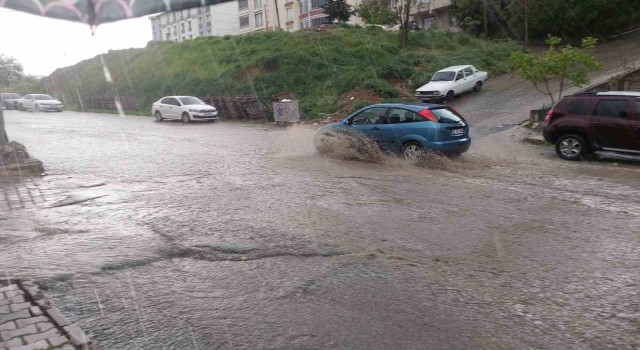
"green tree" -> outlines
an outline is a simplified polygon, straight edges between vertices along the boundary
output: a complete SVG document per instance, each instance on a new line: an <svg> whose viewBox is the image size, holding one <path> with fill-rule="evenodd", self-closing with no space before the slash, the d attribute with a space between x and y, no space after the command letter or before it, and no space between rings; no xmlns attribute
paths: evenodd
<svg viewBox="0 0 640 350"><path fill-rule="evenodd" d="M589 37L583 39L581 47L579 48L568 45L561 47L562 39L549 35L546 41L549 46L548 50L541 54L537 54L518 51L512 53L510 57L511 72L516 76L520 76L533 83L536 90L550 97L552 104L555 103L553 83L558 83L557 100L561 98L568 82L578 86L582 86L588 83L588 73L600 70L602 66L589 52L595 47L596 39Z"/></svg>
<svg viewBox="0 0 640 350"><path fill-rule="evenodd" d="M323 8L325 13L330 19L332 21L338 20L340 22L347 22L351 16L354 12L352 5L347 4L346 0L327 0L326 4L319 7Z"/></svg>
<svg viewBox="0 0 640 350"><path fill-rule="evenodd" d="M389 7L389 0L369 0L364 2L363 2L357 7L356 12L367 24L374 24L387 25L396 23L398 19L397 12L393 9Z"/></svg>
<svg viewBox="0 0 640 350"><path fill-rule="evenodd" d="M0 87L11 88L17 83L24 78L23 67L15 58L3 55L0 55Z"/></svg>

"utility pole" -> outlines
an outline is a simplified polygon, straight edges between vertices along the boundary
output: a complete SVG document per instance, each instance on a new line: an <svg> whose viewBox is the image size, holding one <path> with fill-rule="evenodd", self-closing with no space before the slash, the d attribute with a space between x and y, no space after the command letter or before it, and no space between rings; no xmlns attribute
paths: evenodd
<svg viewBox="0 0 640 350"><path fill-rule="evenodd" d="M8 143L8 137L5 130L5 126L3 112L2 108L0 106L0 146L4 145Z"/></svg>
<svg viewBox="0 0 640 350"><path fill-rule="evenodd" d="M484 29L485 39L488 39L488 20L487 1L489 0L484 0L483 5L484 3L483 10L483 15Z"/></svg>
<svg viewBox="0 0 640 350"><path fill-rule="evenodd" d="M526 50L528 46L528 27L527 8L527 0L523 0L523 6L524 26L524 49Z"/></svg>

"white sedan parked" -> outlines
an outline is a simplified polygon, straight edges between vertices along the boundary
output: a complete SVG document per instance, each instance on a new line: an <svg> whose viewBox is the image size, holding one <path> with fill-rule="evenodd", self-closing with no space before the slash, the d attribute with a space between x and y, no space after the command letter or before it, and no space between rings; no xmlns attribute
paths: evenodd
<svg viewBox="0 0 640 350"><path fill-rule="evenodd" d="M153 103L151 111L157 121L161 121L165 119L179 119L186 123L193 121L215 121L218 117L218 113L215 107L212 106L205 103L196 97L188 96L167 96Z"/></svg>
<svg viewBox="0 0 640 350"><path fill-rule="evenodd" d="M56 111L61 112L63 109L63 103L46 94L27 94L18 100L18 108L22 110L50 111Z"/></svg>
<svg viewBox="0 0 640 350"><path fill-rule="evenodd" d="M446 68L439 71L434 74L430 82L422 86L416 90L416 97L423 102L442 101L449 101L453 100L454 96L458 95L464 92L472 90L476 92L480 91L488 76L486 72L478 71L474 66L468 65L460 65Z"/></svg>

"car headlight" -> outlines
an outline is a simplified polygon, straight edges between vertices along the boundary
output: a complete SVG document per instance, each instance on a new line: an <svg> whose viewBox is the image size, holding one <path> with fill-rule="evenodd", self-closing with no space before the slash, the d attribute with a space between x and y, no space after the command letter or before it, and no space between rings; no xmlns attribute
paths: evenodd
<svg viewBox="0 0 640 350"><path fill-rule="evenodd" d="M435 91L436 96L437 95L440 95L441 94L440 91Z"/></svg>

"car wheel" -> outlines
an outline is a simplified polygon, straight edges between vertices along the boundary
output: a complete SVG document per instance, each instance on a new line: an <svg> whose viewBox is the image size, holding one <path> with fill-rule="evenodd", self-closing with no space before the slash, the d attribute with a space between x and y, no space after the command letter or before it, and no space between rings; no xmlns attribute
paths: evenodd
<svg viewBox="0 0 640 350"><path fill-rule="evenodd" d="M412 160L417 159L420 154L424 151L424 147L419 143L414 141L410 141L405 143L402 147L401 151L402 155L405 159L410 159Z"/></svg>
<svg viewBox="0 0 640 350"><path fill-rule="evenodd" d="M483 84L481 84L483 83L479 81L474 85L473 90L475 92L480 92L481 89Z"/></svg>
<svg viewBox="0 0 640 350"><path fill-rule="evenodd" d="M25 107L21 104L19 106L19 110L24 111L26 111Z"/></svg>
<svg viewBox="0 0 640 350"><path fill-rule="evenodd" d="M188 113L184 112L182 115L182 119L181 119L183 123L189 123L190 121L190 119Z"/></svg>
<svg viewBox="0 0 640 350"><path fill-rule="evenodd" d="M580 136L572 134L568 134L570 135L565 135L559 138L556 143L556 152L560 158L567 160L573 161L582 160L587 152L587 146L585 140Z"/></svg>
<svg viewBox="0 0 640 350"><path fill-rule="evenodd" d="M156 121L160 122L163 121L163 118L160 112L158 111L155 112L155 117Z"/></svg>
<svg viewBox="0 0 640 350"><path fill-rule="evenodd" d="M453 91L448 91L446 95L445 96L445 101L446 103L451 102L454 98L455 95Z"/></svg>

